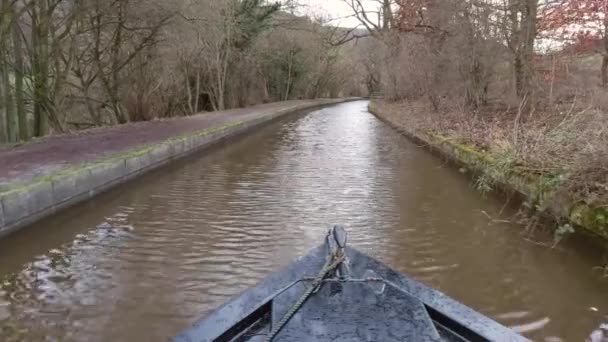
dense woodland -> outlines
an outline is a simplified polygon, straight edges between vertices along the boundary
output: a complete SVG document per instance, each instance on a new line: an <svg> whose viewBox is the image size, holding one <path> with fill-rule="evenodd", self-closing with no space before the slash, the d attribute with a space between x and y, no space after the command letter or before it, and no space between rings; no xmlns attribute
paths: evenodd
<svg viewBox="0 0 608 342"><path fill-rule="evenodd" d="M96 126L171 117L288 99L380 94L393 101L423 101L431 112L459 112L477 118L511 118L513 112L521 120L540 117L540 113L569 113L606 111L608 76L607 2L603 0L333 0L349 5L360 24L356 29L336 28L320 18L302 16L297 1L233 0L222 1L206 0L0 0L0 141L17 142L40 136Z"/></svg>
<svg viewBox="0 0 608 342"><path fill-rule="evenodd" d="M258 0L0 0L0 142L17 142L54 133L60 133L97 126L179 116L279 100L354 95L362 95L361 82L354 80L347 47L333 42L337 29L323 24L321 19L295 15L292 5Z"/></svg>
<svg viewBox="0 0 608 342"><path fill-rule="evenodd" d="M486 171L477 181L478 188L489 191L498 180L517 174L534 182L534 196L525 204L534 211L546 214L556 208L577 220L604 232L608 227L608 0L380 0L378 4L381 20L373 20L373 14L357 0L347 0L358 19L373 38L364 42L369 45L368 67L373 70L375 92L385 95L384 100L372 102L380 111L408 130L439 137L483 157L488 163ZM591 213L581 214L580 207L596 208ZM569 225L563 224L563 231L571 231Z"/></svg>
<svg viewBox="0 0 608 342"><path fill-rule="evenodd" d="M378 89L391 99L427 97L436 110L445 101L475 109L497 99L506 104L523 105L527 111L563 100L556 83L572 82L570 88L579 88L581 92L594 90L602 97L608 84L608 39L607 35L608 17L608 2L601 0L557 0L549 1L525 0L378 0L378 11L369 10L361 0L343 0L348 3L361 24L375 40L368 43L374 47L366 49L375 63ZM576 74L591 70L595 72L582 75L585 80L577 80ZM586 57L588 63L582 67L578 62ZM378 12L381 19L375 19Z"/></svg>

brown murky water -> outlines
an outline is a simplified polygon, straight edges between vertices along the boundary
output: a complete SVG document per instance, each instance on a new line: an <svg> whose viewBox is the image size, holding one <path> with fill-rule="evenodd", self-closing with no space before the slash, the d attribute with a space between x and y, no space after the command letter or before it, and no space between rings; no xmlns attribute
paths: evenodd
<svg viewBox="0 0 608 342"><path fill-rule="evenodd" d="M494 198L484 198L472 189L469 179L397 134L366 111L366 101L344 104L278 122L255 133L149 175L42 222L0 242L0 341L164 341L194 321L201 315L319 243L332 222L348 225L352 244L417 279L435 287L536 340L582 341L602 320L602 314L608 313L608 282L593 268L602 262L600 252L580 243L568 243L555 250L523 240L520 226L494 221L512 215L508 210L500 214L503 203Z"/></svg>

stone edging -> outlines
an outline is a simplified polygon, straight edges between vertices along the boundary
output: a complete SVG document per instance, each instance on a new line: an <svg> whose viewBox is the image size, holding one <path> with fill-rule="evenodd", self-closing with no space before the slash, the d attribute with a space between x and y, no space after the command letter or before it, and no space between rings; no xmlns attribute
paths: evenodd
<svg viewBox="0 0 608 342"><path fill-rule="evenodd" d="M420 134L407 130L384 117L370 106L369 111L380 120L388 125L409 139L421 145L459 165L464 166L478 173L484 173L494 161L477 151L458 144L447 138L437 134ZM597 222L598 214L608 218L608 210L604 208L595 208L582 203L572 203L566 199L561 199L548 209L554 217L559 217L579 228L586 234L597 238L606 243L608 242L608 225L604 222ZM544 193L543 189L539 189L538 180L526 175L515 172L511 172L505 177L495 180L499 188L510 192L514 192L520 197L534 203L545 198L548 194Z"/></svg>
<svg viewBox="0 0 608 342"><path fill-rule="evenodd" d="M200 150L224 139L242 134L284 115L348 101L354 99L340 99L338 100L322 100L301 104L275 111L251 120L234 122L197 132L175 137L161 142L123 151L97 161L75 165L49 175L39 177L29 182L13 184L6 190L0 193L0 238L58 211L88 199L102 192L170 162Z"/></svg>

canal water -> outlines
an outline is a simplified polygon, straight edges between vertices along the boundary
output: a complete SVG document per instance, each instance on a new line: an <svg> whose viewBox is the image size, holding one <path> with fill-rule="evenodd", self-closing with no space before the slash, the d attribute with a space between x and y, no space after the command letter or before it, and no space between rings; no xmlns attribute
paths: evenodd
<svg viewBox="0 0 608 342"><path fill-rule="evenodd" d="M351 244L388 264L539 341L581 341L605 319L602 315L608 313L608 282L595 267L603 262L599 251L581 242L562 244L552 249L524 238L521 226L504 221L514 213L497 198L481 196L473 189L469 178L393 131L369 113L365 100L343 104L284 119L260 130L159 170L43 221L0 242L0 341L165 341L208 311L320 243L330 224L341 223L348 227ZM533 239L547 240L542 234Z"/></svg>

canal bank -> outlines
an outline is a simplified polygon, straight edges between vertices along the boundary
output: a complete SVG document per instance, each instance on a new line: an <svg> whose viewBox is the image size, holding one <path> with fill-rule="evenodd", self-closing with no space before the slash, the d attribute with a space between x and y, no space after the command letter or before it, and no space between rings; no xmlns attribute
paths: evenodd
<svg viewBox="0 0 608 342"><path fill-rule="evenodd" d="M595 267L602 259L602 253L579 239L566 239L554 250L522 239L519 225L507 221L514 212L495 196L481 197L462 174L396 132L367 111L367 101L354 101L316 110L304 115L289 115L242 136L183 158L45 219L0 240L0 341L167 341L208 312L319 244L332 223L344 223L349 229L349 244L423 283L512 328L534 341L583 341L604 319L608 302L607 281ZM538 230L530 239L549 241L551 237Z"/></svg>
<svg viewBox="0 0 608 342"><path fill-rule="evenodd" d="M402 116L406 114L400 112L399 108L381 100L370 101L369 111L381 120L411 140L428 148L435 153L473 172L480 180L481 186L496 188L510 194L514 194L521 199L527 210L534 213L539 213L541 218L552 220L555 224L555 236L557 241L565 235L576 231L592 237L604 245L608 244L608 207L597 205L591 205L582 201L573 199L557 190L563 175L542 176L529 171L526 167L510 167L501 159L470 144L463 143L456 138L447 136L441 132L419 129L409 126Z"/></svg>
<svg viewBox="0 0 608 342"><path fill-rule="evenodd" d="M22 145L0 147L0 238L62 209L88 199L108 189L179 158L200 150L224 139L242 134L284 115L348 101L344 99L319 99L290 101L261 105L248 108L201 114L190 117L139 123L91 130L71 135L53 136Z"/></svg>

